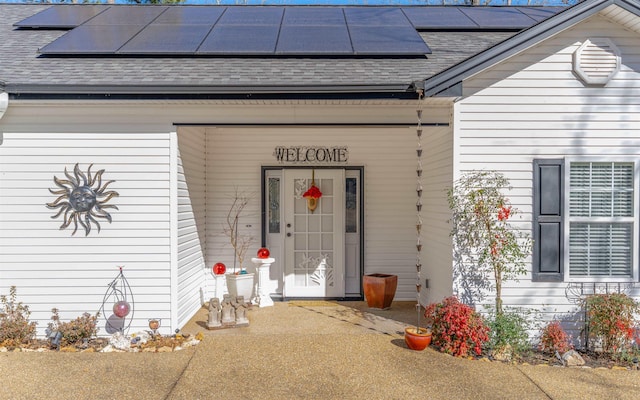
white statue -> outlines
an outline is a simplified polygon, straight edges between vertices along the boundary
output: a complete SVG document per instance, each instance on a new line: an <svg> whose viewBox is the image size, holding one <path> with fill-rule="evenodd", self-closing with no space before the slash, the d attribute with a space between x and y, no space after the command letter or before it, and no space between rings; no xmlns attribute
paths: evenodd
<svg viewBox="0 0 640 400"><path fill-rule="evenodd" d="M214 297L210 299L209 306L208 321L208 325L207 325L209 329L218 327L222 326L221 321L221 307L219 301L219 299Z"/></svg>

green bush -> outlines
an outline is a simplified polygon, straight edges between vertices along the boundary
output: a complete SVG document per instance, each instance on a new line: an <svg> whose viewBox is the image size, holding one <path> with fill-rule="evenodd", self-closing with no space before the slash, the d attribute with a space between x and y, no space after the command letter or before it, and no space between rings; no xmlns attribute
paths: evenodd
<svg viewBox="0 0 640 400"><path fill-rule="evenodd" d="M487 318L487 324L490 328L488 347L495 351L501 351L510 348L513 355L520 355L531 350L531 345L529 339L529 331L533 325L530 316L531 311L522 309L505 308L503 312L498 312L492 311Z"/></svg>
<svg viewBox="0 0 640 400"><path fill-rule="evenodd" d="M58 332L62 333L61 345L72 345L80 342L86 339L90 339L96 336L98 331L97 324L99 313L93 316L85 312L79 317L68 322L60 322L57 308L52 308L52 322L48 324L48 332Z"/></svg>
<svg viewBox="0 0 640 400"><path fill-rule="evenodd" d="M29 307L21 302L17 302L17 290L15 286L11 286L9 297L5 295L0 296L0 302L2 306L0 310L0 345L11 346L19 346L32 340L35 336L36 326L36 322L29 322L30 312Z"/></svg>

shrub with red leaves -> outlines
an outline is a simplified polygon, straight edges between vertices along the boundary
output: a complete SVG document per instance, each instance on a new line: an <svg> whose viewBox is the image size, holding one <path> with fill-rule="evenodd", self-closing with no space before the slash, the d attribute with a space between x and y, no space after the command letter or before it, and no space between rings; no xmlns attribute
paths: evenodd
<svg viewBox="0 0 640 400"><path fill-rule="evenodd" d="M557 350L560 354L564 353L572 348L569 335L567 334L558 321L555 320L550 322L543 328L540 343L540 350L554 355Z"/></svg>
<svg viewBox="0 0 640 400"><path fill-rule="evenodd" d="M480 314L476 313L474 309L467 305L462 303L454 296L445 299L439 303L433 303L428 306L425 311L425 315L427 322L431 324L432 337L432 341L435 346L439 347L440 351L456 356L462 357L467 356L472 350L477 355L482 354L482 345L489 340L488 334L489 330Z"/></svg>

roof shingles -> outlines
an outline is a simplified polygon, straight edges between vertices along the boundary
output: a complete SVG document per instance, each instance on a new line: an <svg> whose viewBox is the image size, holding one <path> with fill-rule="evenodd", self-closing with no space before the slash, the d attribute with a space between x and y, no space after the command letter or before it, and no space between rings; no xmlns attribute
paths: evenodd
<svg viewBox="0 0 640 400"><path fill-rule="evenodd" d="M0 4L0 13L3 17L0 26L0 85L5 85L5 91L39 92L55 90L63 93L73 87L89 90L91 86L114 89L130 87L137 91L141 88L185 87L200 88L204 91L213 91L217 88L253 88L257 90L279 87L294 88L344 87L358 85L370 87L407 87L413 82L425 79L513 35L513 32L421 32L433 53L425 57L377 57L373 58L329 57L180 57L163 56L143 57L136 56L58 57L38 55L37 50L62 35L65 31L16 29L11 25L44 9L49 6L22 4Z"/></svg>

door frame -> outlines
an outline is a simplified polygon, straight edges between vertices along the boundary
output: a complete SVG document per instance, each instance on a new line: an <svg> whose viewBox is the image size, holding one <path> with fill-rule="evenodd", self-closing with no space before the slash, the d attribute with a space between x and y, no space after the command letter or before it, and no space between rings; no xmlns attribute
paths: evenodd
<svg viewBox="0 0 640 400"><path fill-rule="evenodd" d="M359 238L360 265L357 267L361 278L364 273L364 267L365 263L364 252L365 235L364 200L365 187L364 178L364 166L341 166L337 165L331 166L323 166L300 164L301 165L287 166L280 165L270 166L261 166L261 191L260 195L261 203L261 212L260 216L261 226L261 233L260 246L264 247L266 243L267 228L266 221L267 216L266 201L266 177L267 171L275 170L296 169L342 169L346 171L358 171L360 187L359 189L360 195L358 200L359 218L358 228L360 233ZM364 300L364 294L362 284L360 284L360 288L359 297L349 296L339 298L339 300Z"/></svg>

